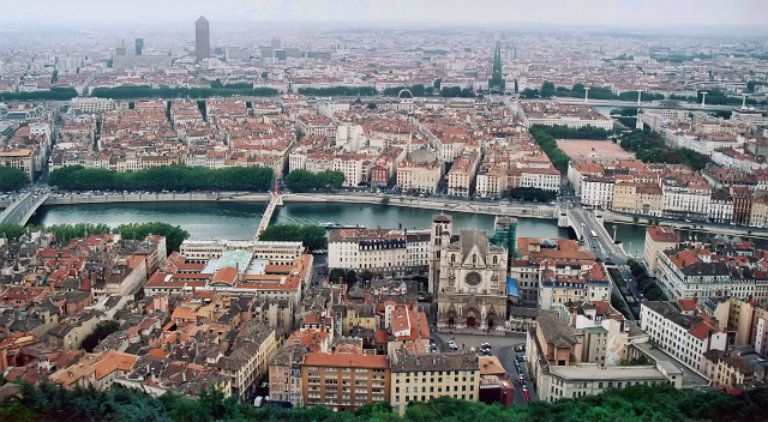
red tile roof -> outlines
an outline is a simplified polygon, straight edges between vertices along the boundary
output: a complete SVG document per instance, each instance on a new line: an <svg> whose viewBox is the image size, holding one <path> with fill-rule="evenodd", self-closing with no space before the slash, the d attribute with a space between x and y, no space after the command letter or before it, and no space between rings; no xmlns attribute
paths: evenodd
<svg viewBox="0 0 768 422"><path fill-rule="evenodd" d="M348 354L311 352L306 355L304 365L309 366L352 368L386 369L390 366L387 357L382 355L364 355Z"/></svg>

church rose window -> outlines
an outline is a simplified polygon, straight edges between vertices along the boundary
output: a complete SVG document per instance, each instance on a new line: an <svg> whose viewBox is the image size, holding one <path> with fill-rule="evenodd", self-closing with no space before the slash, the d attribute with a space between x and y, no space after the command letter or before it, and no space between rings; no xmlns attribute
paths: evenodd
<svg viewBox="0 0 768 422"><path fill-rule="evenodd" d="M465 281L466 283L467 284L471 286L476 286L480 284L481 280L482 279L480 274L474 271L467 274Z"/></svg>

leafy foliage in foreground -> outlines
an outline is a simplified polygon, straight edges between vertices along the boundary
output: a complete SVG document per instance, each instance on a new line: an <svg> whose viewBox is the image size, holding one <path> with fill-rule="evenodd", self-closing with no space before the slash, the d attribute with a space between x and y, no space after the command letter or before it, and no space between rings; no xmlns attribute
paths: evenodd
<svg viewBox="0 0 768 422"><path fill-rule="evenodd" d="M33 421L52 420L75 421L111 420L130 421L241 421L332 422L418 422L441 421L463 422L486 421L532 422L537 421L550 422L585 421L597 422L636 421L687 421L748 422L764 420L759 406L768 400L768 388L757 389L737 397L729 396L718 392L680 391L668 386L634 386L621 390L612 390L596 396L560 400L554 403L533 402L527 407L505 407L445 398L410 406L401 418L385 404L369 405L354 411L334 412L325 408L303 408L288 410L275 407L255 408L231 398L225 399L219 391L204 389L196 400L173 394L167 394L157 399L138 391L117 387L107 391L79 388L71 391L52 384L43 384L37 387L25 383L21 403L13 399L0 406L0 421Z"/></svg>

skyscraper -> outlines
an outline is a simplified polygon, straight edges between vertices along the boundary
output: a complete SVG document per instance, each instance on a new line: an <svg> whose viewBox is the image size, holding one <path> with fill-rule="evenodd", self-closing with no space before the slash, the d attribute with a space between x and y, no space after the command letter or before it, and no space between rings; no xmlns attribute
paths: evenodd
<svg viewBox="0 0 768 422"><path fill-rule="evenodd" d="M196 34L195 39L195 53L197 61L210 57L210 40L209 23L207 19L202 16L195 23Z"/></svg>
<svg viewBox="0 0 768 422"><path fill-rule="evenodd" d="M504 93L505 87L505 81L503 77L502 69L501 50L500 45L497 41L495 52L494 51L493 63L491 79L489 81L489 90L494 93Z"/></svg>
<svg viewBox="0 0 768 422"><path fill-rule="evenodd" d="M144 42L143 38L136 38L135 41L135 55L138 56L142 55L143 53Z"/></svg>

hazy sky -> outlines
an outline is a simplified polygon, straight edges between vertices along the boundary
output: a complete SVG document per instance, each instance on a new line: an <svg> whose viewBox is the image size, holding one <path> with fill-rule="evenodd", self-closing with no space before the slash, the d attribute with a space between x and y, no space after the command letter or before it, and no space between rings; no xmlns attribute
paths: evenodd
<svg viewBox="0 0 768 422"><path fill-rule="evenodd" d="M535 23L665 27L679 25L765 25L768 14L768 0L16 0L0 0L0 22L31 24L55 24L59 25L88 23L173 22L190 21L203 14L215 25L215 21L334 22L401 22L468 23Z"/></svg>

